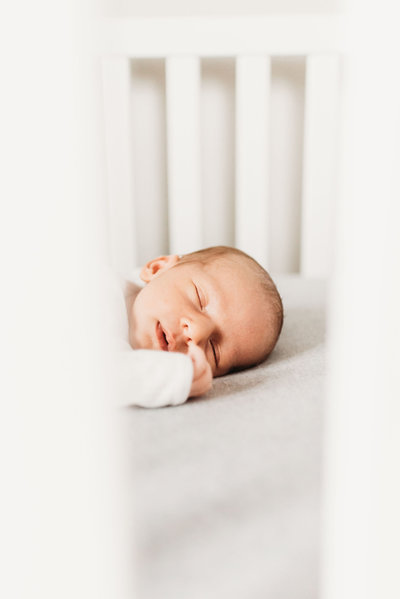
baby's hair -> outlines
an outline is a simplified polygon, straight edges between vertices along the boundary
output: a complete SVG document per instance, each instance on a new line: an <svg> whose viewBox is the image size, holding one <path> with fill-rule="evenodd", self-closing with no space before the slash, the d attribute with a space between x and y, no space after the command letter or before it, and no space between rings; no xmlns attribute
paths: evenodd
<svg viewBox="0 0 400 599"><path fill-rule="evenodd" d="M241 250L227 246L214 246L186 254L180 257L179 264L194 262L208 263L216 259L223 257L235 257L243 262L251 269L255 276L256 281L258 282L266 300L271 308L271 320L268 324L271 331L271 338L265 348L265 351L259 362L263 362L272 351L276 344L282 330L284 314L282 301L275 284L267 271L253 258Z"/></svg>

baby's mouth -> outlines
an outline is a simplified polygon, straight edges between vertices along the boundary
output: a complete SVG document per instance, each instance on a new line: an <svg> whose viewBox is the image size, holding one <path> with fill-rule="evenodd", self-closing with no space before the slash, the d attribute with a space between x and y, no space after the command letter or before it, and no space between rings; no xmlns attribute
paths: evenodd
<svg viewBox="0 0 400 599"><path fill-rule="evenodd" d="M166 351L168 351L168 343L166 335L162 327L160 322L157 322L156 329L156 334L159 345L161 350Z"/></svg>

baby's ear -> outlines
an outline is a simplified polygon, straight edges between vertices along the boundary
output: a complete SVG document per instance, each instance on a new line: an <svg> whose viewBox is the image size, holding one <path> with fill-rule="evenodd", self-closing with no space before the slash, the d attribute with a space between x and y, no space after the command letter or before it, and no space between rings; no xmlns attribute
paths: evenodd
<svg viewBox="0 0 400 599"><path fill-rule="evenodd" d="M180 259L178 255L167 255L165 256L161 256L148 262L142 269L140 273L140 277L143 281L147 283L160 274L165 271L177 264Z"/></svg>

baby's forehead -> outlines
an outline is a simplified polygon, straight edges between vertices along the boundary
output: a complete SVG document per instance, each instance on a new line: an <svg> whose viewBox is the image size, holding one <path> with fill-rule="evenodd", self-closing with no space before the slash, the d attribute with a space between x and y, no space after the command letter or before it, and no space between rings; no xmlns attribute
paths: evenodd
<svg viewBox="0 0 400 599"><path fill-rule="evenodd" d="M261 288L259 280L252 266L243 259L233 256L231 257L223 257L215 258L214 260L204 264L204 272L216 277L222 284L234 282L239 286L244 286L255 291L260 290Z"/></svg>
<svg viewBox="0 0 400 599"><path fill-rule="evenodd" d="M221 259L208 263L204 265L200 272L204 279L205 283L211 287L213 293L219 297L222 304L231 308L231 315L233 306L243 318L247 314L248 319L254 315L255 310L264 312L270 308L268 300L259 279L252 268L241 260L229 259Z"/></svg>
<svg viewBox="0 0 400 599"><path fill-rule="evenodd" d="M204 269L205 272L216 273L221 277L224 273L235 280L241 281L244 277L248 281L253 280L254 284L256 278L255 275L254 270L249 262L245 259L239 256L233 255L219 255L209 258L205 262L198 261L199 267Z"/></svg>

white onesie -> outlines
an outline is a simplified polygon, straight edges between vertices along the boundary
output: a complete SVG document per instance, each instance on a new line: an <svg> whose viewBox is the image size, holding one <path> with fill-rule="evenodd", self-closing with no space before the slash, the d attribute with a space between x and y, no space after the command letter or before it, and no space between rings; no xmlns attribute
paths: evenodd
<svg viewBox="0 0 400 599"><path fill-rule="evenodd" d="M134 405L151 408L183 404L188 398L193 376L193 367L191 359L187 355L180 353L141 349L133 350L129 343L129 329L128 318L124 294L125 281L110 271L110 303L109 308L112 312L112 318L108 319L110 323L110 334L112 338L113 350L112 385L114 390L117 394L118 403L125 405ZM136 285L143 286L143 282L139 278L137 270L128 279Z"/></svg>

